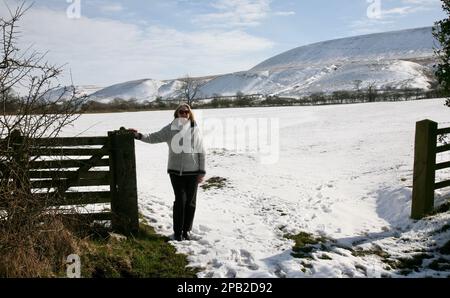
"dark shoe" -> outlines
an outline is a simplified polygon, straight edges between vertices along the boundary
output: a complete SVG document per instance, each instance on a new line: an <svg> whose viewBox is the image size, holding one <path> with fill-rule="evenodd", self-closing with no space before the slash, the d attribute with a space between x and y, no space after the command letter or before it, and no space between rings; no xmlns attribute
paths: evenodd
<svg viewBox="0 0 450 298"><path fill-rule="evenodd" d="M191 238L188 232L184 231L186 232L183 232L183 236L182 234L184 240L191 240Z"/></svg>
<svg viewBox="0 0 450 298"><path fill-rule="evenodd" d="M177 241L182 241L183 240L181 235L177 234L174 235L174 240Z"/></svg>

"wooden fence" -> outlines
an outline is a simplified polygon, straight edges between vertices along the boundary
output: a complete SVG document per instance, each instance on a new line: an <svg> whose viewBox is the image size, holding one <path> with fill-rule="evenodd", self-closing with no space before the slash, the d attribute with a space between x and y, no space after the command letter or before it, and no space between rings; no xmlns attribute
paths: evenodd
<svg viewBox="0 0 450 298"><path fill-rule="evenodd" d="M416 123L415 145L414 162L413 187L412 200L411 217L414 219L420 219L434 210L434 191L443 188L450 186L450 180L441 181L436 183L435 178L436 171L442 170L450 167L450 161L436 163L436 155L445 152L450 151L450 144L437 146L437 138L441 135L450 134L450 127L438 129L438 124L430 120L424 120Z"/></svg>
<svg viewBox="0 0 450 298"><path fill-rule="evenodd" d="M29 139L23 138L17 131L10 136L9 146L14 152L16 163L23 163L27 165L26 178L36 200L47 200L46 205L53 206L73 206L84 205L88 211L89 205L103 203L110 203L110 210L98 212L84 212L72 214L87 224L95 220L110 220L114 231L126 234L137 232L138 228L138 212L134 139L133 134L124 129L115 131L108 132L108 137L49 138ZM94 187L100 187L106 190L98 191L80 190L80 187ZM22 153L19 148L28 148ZM49 201L52 197L55 201ZM29 145L23 146L24 142Z"/></svg>

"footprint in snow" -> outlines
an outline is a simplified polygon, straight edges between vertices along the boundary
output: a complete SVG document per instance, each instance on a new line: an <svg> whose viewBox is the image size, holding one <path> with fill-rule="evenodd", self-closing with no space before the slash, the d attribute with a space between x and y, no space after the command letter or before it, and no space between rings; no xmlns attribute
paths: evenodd
<svg viewBox="0 0 450 298"><path fill-rule="evenodd" d="M213 247L212 246L208 240L204 239L198 239L197 243L198 242L201 246L202 245L209 247Z"/></svg>
<svg viewBox="0 0 450 298"><path fill-rule="evenodd" d="M215 268L219 268L224 264L221 262L217 259L213 259L211 262L211 266Z"/></svg>
<svg viewBox="0 0 450 298"><path fill-rule="evenodd" d="M145 209L146 210L150 212L154 212L153 208L149 206L146 206L144 207Z"/></svg>
<svg viewBox="0 0 450 298"><path fill-rule="evenodd" d="M227 279L228 278L235 278L237 275L237 271L234 269L229 268L226 274Z"/></svg>
<svg viewBox="0 0 450 298"><path fill-rule="evenodd" d="M252 270L256 270L260 267L254 262L254 259L250 252L246 251L248 250L240 249L239 251L232 249L231 252L232 256L231 257L238 265L247 267L248 268Z"/></svg>
<svg viewBox="0 0 450 298"><path fill-rule="evenodd" d="M332 211L328 206L322 205L321 207L323 211L327 213L331 213Z"/></svg>
<svg viewBox="0 0 450 298"><path fill-rule="evenodd" d="M199 230L203 232L210 232L213 230L208 227L204 225L199 225Z"/></svg>

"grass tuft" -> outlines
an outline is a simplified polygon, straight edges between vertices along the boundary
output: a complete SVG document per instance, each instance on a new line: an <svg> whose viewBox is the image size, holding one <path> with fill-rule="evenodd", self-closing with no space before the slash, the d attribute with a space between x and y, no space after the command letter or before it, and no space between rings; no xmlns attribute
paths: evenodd
<svg viewBox="0 0 450 298"><path fill-rule="evenodd" d="M222 177L215 176L206 180L201 186L203 190L208 190L212 188L219 189L226 187L227 183L227 179Z"/></svg>
<svg viewBox="0 0 450 298"><path fill-rule="evenodd" d="M386 264L387 262L393 269L397 269L401 271L398 272L403 275L407 275L415 271L417 272L421 270L422 265L424 259L428 259L433 258L433 256L429 254L425 253L421 253L419 254L415 254L408 258L400 258L393 260L386 260Z"/></svg>
<svg viewBox="0 0 450 298"><path fill-rule="evenodd" d="M372 249L366 250L360 249L362 248L357 248L352 251L352 255L356 257L363 257L369 255L376 255L383 259L386 259L390 257L391 256L380 247L381 246L376 245L372 245Z"/></svg>
<svg viewBox="0 0 450 298"><path fill-rule="evenodd" d="M439 250L439 252L443 254L450 255L450 240L446 242Z"/></svg>
<svg viewBox="0 0 450 298"><path fill-rule="evenodd" d="M309 233L305 232L301 232L295 235L285 235L284 237L295 241L295 244L292 249L293 253L291 255L297 258L306 258L312 259L311 253L320 248L323 243L324 243L330 240L321 236L317 237Z"/></svg>
<svg viewBox="0 0 450 298"><path fill-rule="evenodd" d="M445 202L445 203L439 206L431 212L428 216L432 216L437 214L444 213L448 212L450 209L450 200L449 202Z"/></svg>
<svg viewBox="0 0 450 298"><path fill-rule="evenodd" d="M86 243L81 256L82 268L82 276L86 277L109 278L113 277L154 278L195 278L198 271L199 270L187 267L188 264L185 255L177 254L175 248L167 242L171 239L156 234L152 227L141 223L139 233L124 240L121 240L116 237L107 236L103 233L98 233L92 236Z"/></svg>
<svg viewBox="0 0 450 298"><path fill-rule="evenodd" d="M449 271L450 269L450 261L446 259L442 258L439 258L430 263L428 267L433 270L438 271Z"/></svg>

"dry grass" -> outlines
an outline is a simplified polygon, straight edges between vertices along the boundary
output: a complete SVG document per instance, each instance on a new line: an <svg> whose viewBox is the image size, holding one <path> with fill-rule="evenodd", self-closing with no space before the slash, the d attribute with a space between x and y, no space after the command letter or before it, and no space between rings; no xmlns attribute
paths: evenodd
<svg viewBox="0 0 450 298"><path fill-rule="evenodd" d="M30 191L29 181L20 168L11 163L8 171L3 173L0 180L0 277L52 277L63 271L65 267L65 258L69 255L77 252L78 240L63 222L61 216L57 214L57 210L50 211L48 207L50 198L46 199L38 198Z"/></svg>
<svg viewBox="0 0 450 298"><path fill-rule="evenodd" d="M0 277L54 277L65 270L65 260L68 255L78 252L78 240L64 225L57 217L49 217L44 221L36 225L15 227L13 230L11 227L1 229L0 242Z"/></svg>

